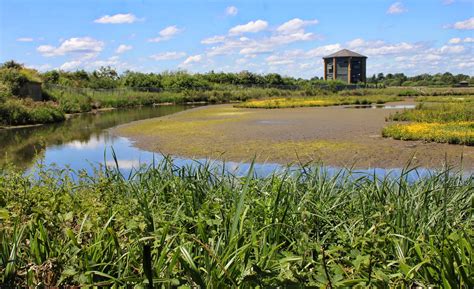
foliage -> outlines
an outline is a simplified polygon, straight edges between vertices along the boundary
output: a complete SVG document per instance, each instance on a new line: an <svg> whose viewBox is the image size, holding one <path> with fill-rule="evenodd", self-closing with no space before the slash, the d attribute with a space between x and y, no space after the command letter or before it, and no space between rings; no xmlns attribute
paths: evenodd
<svg viewBox="0 0 474 289"><path fill-rule="evenodd" d="M384 128L382 134L386 137L393 137L394 139L407 140L423 140L444 143L470 145L474 145L474 121L467 121L465 122L455 122L433 123L417 122L409 124L393 124Z"/></svg>
<svg viewBox="0 0 474 289"><path fill-rule="evenodd" d="M379 83L388 86L449 86L456 85L462 81L468 81L470 85L474 84L474 77L468 75L462 74L453 75L452 73L447 72L443 73L438 73L433 75L427 74L422 74L414 76L409 77L402 73L389 74L385 75L381 73L368 78L368 83Z"/></svg>
<svg viewBox="0 0 474 289"><path fill-rule="evenodd" d="M331 175L315 166L305 166L295 171L287 171L256 179L251 169L247 177L239 178L204 165L178 168L167 161L133 172L126 178L117 170L98 171L92 176L68 170L41 169L35 178L7 169L0 174L0 266L2 287L21 287L77 285L154 287L150 283L168 288L183 285L215 288L234 287L246 288L263 287L381 287L439 286L455 288L473 288L472 245L473 232L471 214L474 185L472 176L467 178L448 170L410 182L408 175L415 172L407 170L400 175L376 179L372 176L355 175L345 171Z"/></svg>
<svg viewBox="0 0 474 289"><path fill-rule="evenodd" d="M20 90L24 84L28 82L28 78L23 74L22 74L20 70L13 68L3 68L5 69L0 69L0 83L4 84L8 89L9 90L9 94L14 95L19 95L20 91Z"/></svg>
<svg viewBox="0 0 474 289"><path fill-rule="evenodd" d="M333 105L368 104L376 103L380 104L391 101L397 101L402 99L394 96L377 96L369 95L371 96L357 97L350 96L344 97L338 97L334 96L324 97L298 97L276 98L257 100L251 100L235 105L235 107L254 108L268 108L266 109L279 108L304 107L333 106Z"/></svg>
<svg viewBox="0 0 474 289"><path fill-rule="evenodd" d="M0 103L0 124L9 125L23 125L28 124L49 123L62 121L66 118L63 112L49 103L34 103L33 101L24 99L7 99L4 103Z"/></svg>

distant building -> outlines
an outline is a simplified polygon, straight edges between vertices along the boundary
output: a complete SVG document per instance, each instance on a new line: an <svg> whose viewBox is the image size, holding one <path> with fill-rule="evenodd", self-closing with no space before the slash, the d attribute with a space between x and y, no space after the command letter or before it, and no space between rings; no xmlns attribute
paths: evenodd
<svg viewBox="0 0 474 289"><path fill-rule="evenodd" d="M366 82L366 61L367 57L363 55L357 53L346 49L344 49L337 52L324 57L323 56L324 64L324 80L340 80L345 82L350 83Z"/></svg>

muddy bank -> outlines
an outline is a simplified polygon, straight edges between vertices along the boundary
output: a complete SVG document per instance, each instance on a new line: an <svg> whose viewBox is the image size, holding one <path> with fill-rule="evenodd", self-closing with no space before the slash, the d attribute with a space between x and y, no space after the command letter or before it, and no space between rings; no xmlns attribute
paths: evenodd
<svg viewBox="0 0 474 289"><path fill-rule="evenodd" d="M447 158L449 163L459 165L462 158L464 168L474 169L474 147L413 141L400 141L381 137L381 130L387 124L386 119L396 109L368 109L337 107L296 108L272 110L262 109L247 109L235 108L231 105L217 105L199 108L164 117L131 123L113 129L113 133L128 137L141 149L184 157L215 158L236 161L249 161L255 156L259 162L276 162L280 163L320 161L327 165L342 166L353 166L359 168L375 167L388 168L403 167L411 160L413 164L425 167L441 167ZM401 103L393 103L387 105L397 105Z"/></svg>

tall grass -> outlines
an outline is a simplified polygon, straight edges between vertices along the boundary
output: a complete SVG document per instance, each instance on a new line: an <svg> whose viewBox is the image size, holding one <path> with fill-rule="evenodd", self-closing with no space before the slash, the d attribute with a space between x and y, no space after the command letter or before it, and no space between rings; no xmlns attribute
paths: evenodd
<svg viewBox="0 0 474 289"><path fill-rule="evenodd" d="M123 175L116 169L97 171L94 175L62 169L43 169L35 179L9 169L0 173L0 280L2 287L78 285L160 287L170 288L182 285L205 288L301 287L307 286L332 287L370 286L375 287L408 287L414 284L458 288L472 288L474 279L472 253L473 226L472 209L474 190L474 179L448 170L412 181L407 176L415 172L407 169L399 176L378 179L371 175L354 175L347 171L331 175L315 166L303 166L300 170L278 173L262 178L256 178L251 169L246 177L236 177L206 165L177 168L169 160Z"/></svg>

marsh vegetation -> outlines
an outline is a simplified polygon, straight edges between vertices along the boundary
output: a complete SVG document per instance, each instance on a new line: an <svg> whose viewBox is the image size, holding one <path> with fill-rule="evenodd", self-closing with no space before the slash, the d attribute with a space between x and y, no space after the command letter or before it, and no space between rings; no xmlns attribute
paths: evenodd
<svg viewBox="0 0 474 289"><path fill-rule="evenodd" d="M276 173L264 178L255 178L251 169L246 177L237 177L206 165L179 168L167 161L137 170L126 176L114 167L91 175L80 172L43 168L35 178L9 169L0 172L0 271L2 287L86 285L110 286L173 287L184 285L204 288L233 287L244 288L286 286L348 287L352 286L409 287L414 284L450 288L473 287L472 210L474 180L448 168L413 181L407 177L411 170L407 169L400 175L374 179L374 175L359 175L344 171L331 175L313 165L303 166L296 170Z"/></svg>

